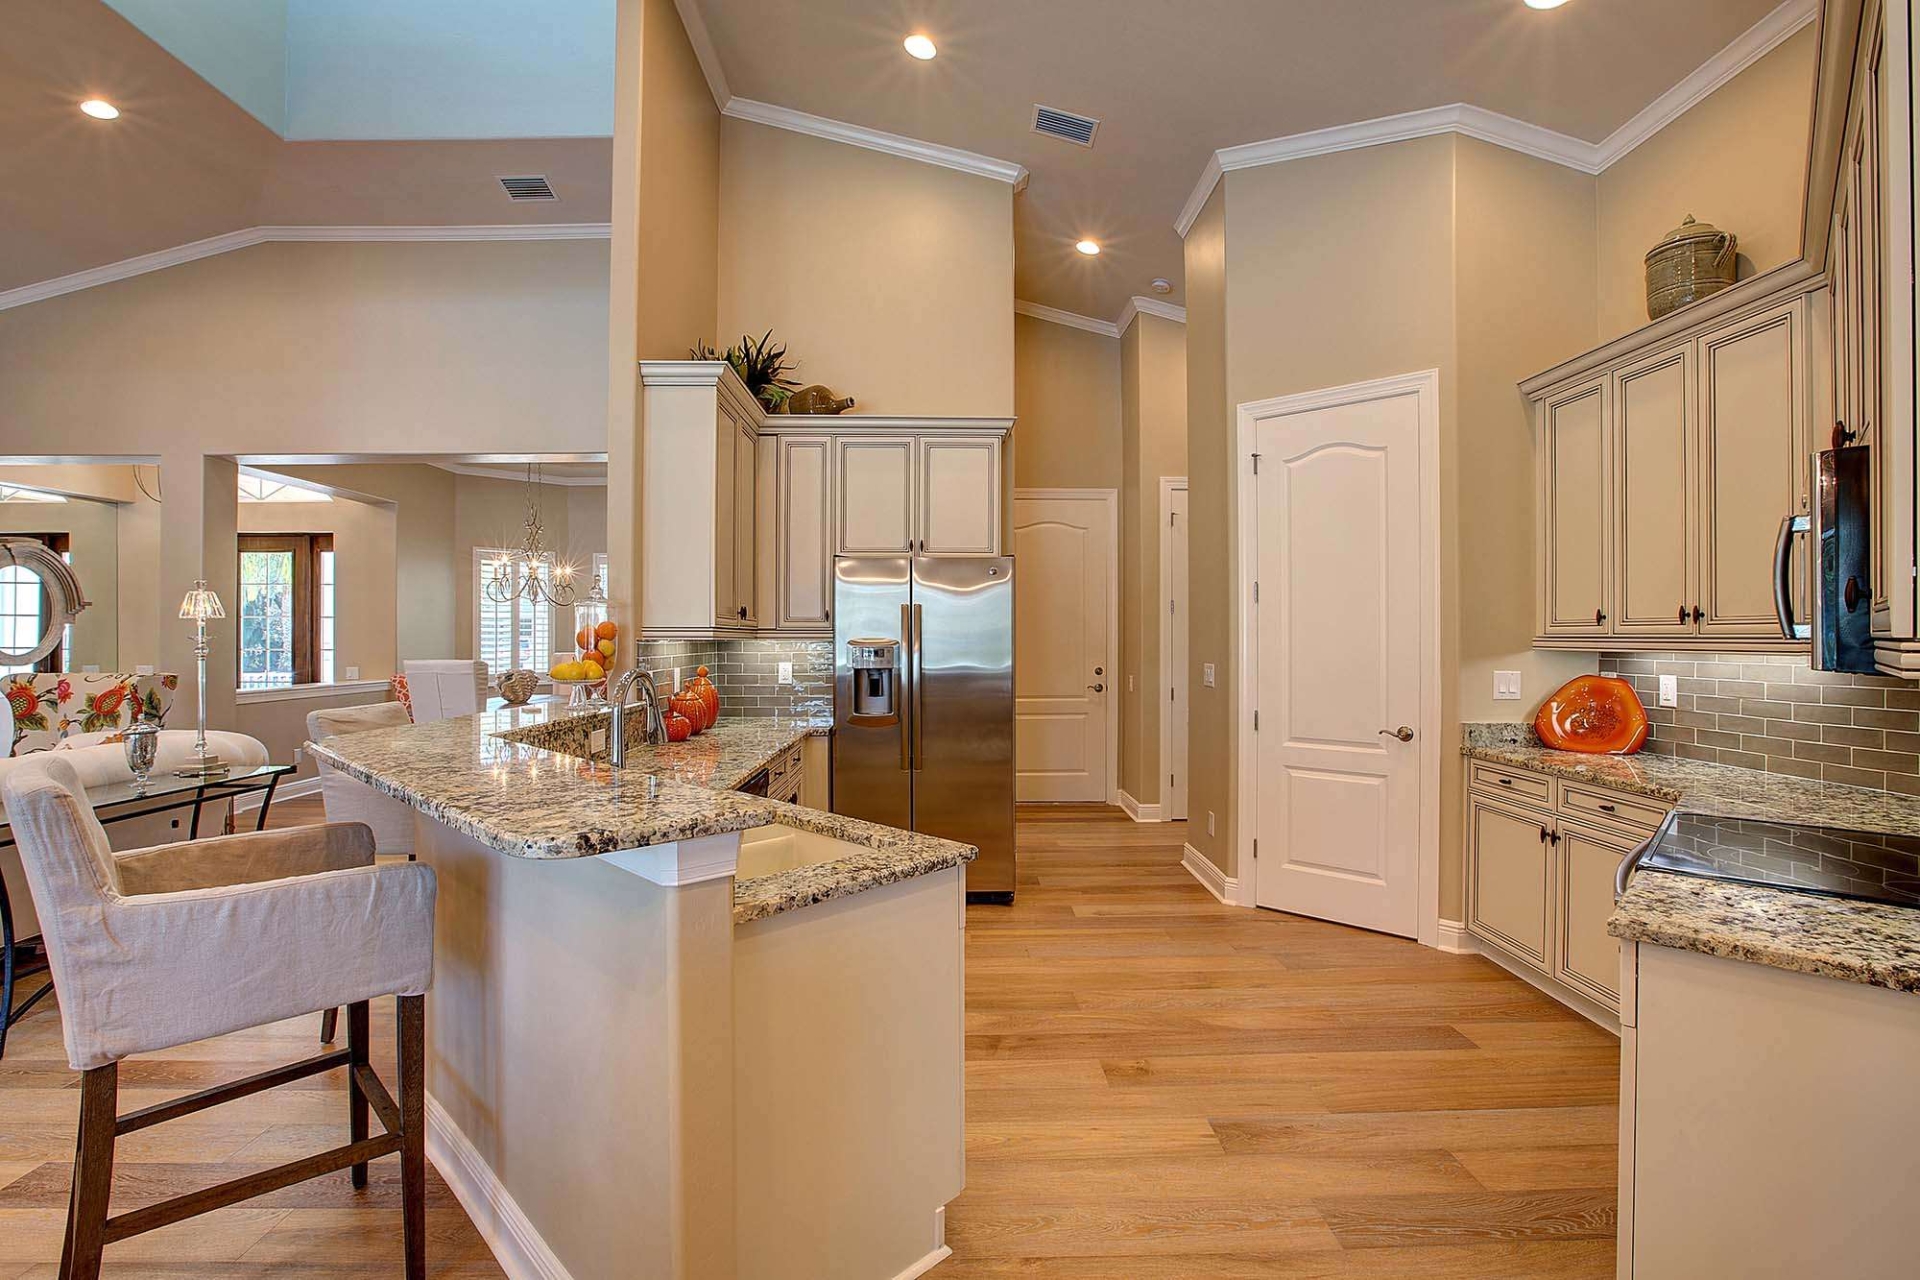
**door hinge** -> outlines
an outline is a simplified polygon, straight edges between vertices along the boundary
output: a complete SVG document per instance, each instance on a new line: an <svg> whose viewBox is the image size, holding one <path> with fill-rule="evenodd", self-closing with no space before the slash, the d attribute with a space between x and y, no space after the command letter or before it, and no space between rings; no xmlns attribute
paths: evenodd
<svg viewBox="0 0 1920 1280"><path fill-rule="evenodd" d="M1172 528L1175 524L1175 513L1169 511L1169 527Z"/></svg>
<svg viewBox="0 0 1920 1280"><path fill-rule="evenodd" d="M1177 701L1177 689L1170 686L1169 695L1170 702Z"/></svg>
<svg viewBox="0 0 1920 1280"><path fill-rule="evenodd" d="M1253 602L1257 604L1260 599L1260 585L1257 579L1253 584Z"/></svg>
<svg viewBox="0 0 1920 1280"><path fill-rule="evenodd" d="M1175 612L1175 601L1171 599L1169 601L1169 617L1174 616Z"/></svg>
<svg viewBox="0 0 1920 1280"><path fill-rule="evenodd" d="M1252 840L1253 858L1257 861L1258 853L1258 840L1257 837Z"/></svg>
<svg viewBox="0 0 1920 1280"><path fill-rule="evenodd" d="M1169 774L1169 788L1173 787L1175 784L1175 778L1173 774Z"/></svg>
<svg viewBox="0 0 1920 1280"><path fill-rule="evenodd" d="M1251 455L1253 466L1253 471L1256 476L1259 472L1259 464L1261 456L1257 451Z"/></svg>
<svg viewBox="0 0 1920 1280"><path fill-rule="evenodd" d="M1259 730L1259 713L1257 709L1253 712L1253 730L1258 733Z"/></svg>

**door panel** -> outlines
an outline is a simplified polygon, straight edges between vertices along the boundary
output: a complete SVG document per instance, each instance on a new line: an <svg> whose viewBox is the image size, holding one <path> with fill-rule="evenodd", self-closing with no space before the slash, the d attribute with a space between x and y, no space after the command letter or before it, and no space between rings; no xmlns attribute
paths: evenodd
<svg viewBox="0 0 1920 1280"><path fill-rule="evenodd" d="M1606 381L1600 378L1545 402L1540 411L1541 522L1544 594L1541 623L1543 635L1602 635L1610 633L1606 618L1609 481L1611 470L1608 446Z"/></svg>
<svg viewBox="0 0 1920 1280"><path fill-rule="evenodd" d="M1616 554L1616 633L1691 635L1695 629L1690 610L1695 601L1691 532L1695 522L1691 452L1694 381L1692 349L1690 345L1655 356L1615 375L1617 473L1621 492Z"/></svg>
<svg viewBox="0 0 1920 1280"><path fill-rule="evenodd" d="M1418 399L1405 394L1272 418L1257 424L1257 604L1256 899L1260 905L1410 936L1416 933L1419 823L1421 576ZM1380 731L1406 725L1415 732L1405 743Z"/></svg>
<svg viewBox="0 0 1920 1280"><path fill-rule="evenodd" d="M932 437L919 440L919 553L931 555L996 555L999 550L1000 510L1000 442L998 437L960 438Z"/></svg>
<svg viewBox="0 0 1920 1280"><path fill-rule="evenodd" d="M1706 614L1700 633L1775 638L1778 634L1769 550L1782 518L1799 510L1798 471L1806 465L1805 302L1797 300L1706 336L1699 341L1702 392L1700 462L1705 520L1700 603Z"/></svg>
<svg viewBox="0 0 1920 1280"><path fill-rule="evenodd" d="M837 553L842 555L911 554L913 537L913 494L915 441L910 437L890 438L837 438L835 444Z"/></svg>
<svg viewBox="0 0 1920 1280"><path fill-rule="evenodd" d="M779 626L783 628L823 627L830 622L832 563L831 532L832 440L828 437L789 437L780 437L779 523L781 535L776 552L778 559Z"/></svg>
<svg viewBox="0 0 1920 1280"><path fill-rule="evenodd" d="M911 562L905 557L836 558L834 615L835 719L832 796L835 812L903 829L913 828L912 783L907 707L903 705L906 676L904 615L911 602ZM849 645L856 639L888 639L898 643L892 681L897 695L891 718L875 715L858 722L853 719L855 674L849 663Z"/></svg>
<svg viewBox="0 0 1920 1280"><path fill-rule="evenodd" d="M1017 689L1017 787L1021 801L1105 802L1109 788L1107 700L1112 694L1109 575L1114 543L1110 504L1103 497L1015 499L1015 559L1019 566L1016 681Z"/></svg>
<svg viewBox="0 0 1920 1280"><path fill-rule="evenodd" d="M1167 820L1184 820L1188 815L1188 769L1189 707L1188 688L1189 624L1188 583L1189 559L1188 489L1171 490L1169 518L1169 563L1166 567L1169 627L1168 654L1162 668L1171 673L1165 700L1157 703L1170 719L1169 731L1163 739L1169 743L1169 759L1163 762L1167 780L1162 802L1162 817Z"/></svg>
<svg viewBox="0 0 1920 1280"><path fill-rule="evenodd" d="M735 457L733 481L734 486L733 593L735 597L732 613L735 626L752 626L757 622L754 599L757 529L756 507L757 441L753 432L744 427L737 427L733 442Z"/></svg>
<svg viewBox="0 0 1920 1280"><path fill-rule="evenodd" d="M1467 857L1468 871L1468 925L1471 931L1546 969L1547 965L1550 876L1549 846L1542 833L1547 819L1469 796Z"/></svg>
<svg viewBox="0 0 1920 1280"><path fill-rule="evenodd" d="M1558 908L1559 916L1555 947L1554 976L1617 1011L1619 999L1620 955L1618 940L1607 934L1606 923L1613 911L1615 876L1620 860L1632 851L1628 841L1568 825L1560 826Z"/></svg>
<svg viewBox="0 0 1920 1280"><path fill-rule="evenodd" d="M735 579L737 568L736 540L738 527L736 508L738 493L736 482L737 454L735 444L737 429L732 419L722 412L715 425L715 509L713 594L712 603L713 620L716 626L738 626L737 608L740 594Z"/></svg>

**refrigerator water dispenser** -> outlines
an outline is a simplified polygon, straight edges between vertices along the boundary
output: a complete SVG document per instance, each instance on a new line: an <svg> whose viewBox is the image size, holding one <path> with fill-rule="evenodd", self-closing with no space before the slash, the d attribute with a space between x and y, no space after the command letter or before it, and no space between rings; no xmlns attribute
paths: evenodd
<svg viewBox="0 0 1920 1280"><path fill-rule="evenodd" d="M847 661L852 673L853 695L851 713L856 723L879 726L898 722L896 667L899 643L896 639L870 638L851 639L847 644Z"/></svg>

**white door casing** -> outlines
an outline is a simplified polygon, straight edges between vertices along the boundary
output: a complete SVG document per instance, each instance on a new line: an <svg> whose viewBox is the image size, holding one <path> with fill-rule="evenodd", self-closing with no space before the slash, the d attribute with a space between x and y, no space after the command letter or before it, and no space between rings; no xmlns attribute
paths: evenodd
<svg viewBox="0 0 1920 1280"><path fill-rule="evenodd" d="M1432 371L1241 406L1240 654L1240 880L1253 882L1256 904L1433 942L1437 939L1439 707L1437 471L1438 375Z"/></svg>
<svg viewBox="0 0 1920 1280"><path fill-rule="evenodd" d="M1161 477L1161 507L1167 517L1160 530L1161 634L1160 657L1160 687L1152 693L1160 699L1160 757L1162 782L1160 810L1162 820L1175 821L1187 819L1189 706L1188 699L1188 580L1189 566L1188 485L1185 477Z"/></svg>
<svg viewBox="0 0 1920 1280"><path fill-rule="evenodd" d="M1113 802L1118 704L1114 686L1117 594L1117 504L1114 490L1023 489L1015 492L1013 550L1018 566L1015 607L1016 787L1020 802Z"/></svg>

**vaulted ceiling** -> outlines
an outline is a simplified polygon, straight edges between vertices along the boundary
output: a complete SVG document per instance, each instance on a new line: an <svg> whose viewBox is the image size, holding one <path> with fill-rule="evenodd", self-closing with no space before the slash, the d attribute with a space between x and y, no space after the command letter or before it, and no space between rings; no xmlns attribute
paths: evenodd
<svg viewBox="0 0 1920 1280"><path fill-rule="evenodd" d="M1507 0L779 0L690 0L704 21L732 94L1024 164L1033 177L1015 207L1019 298L1105 319L1164 276L1181 298L1182 248L1172 228L1211 151L1426 108L1464 102L1589 142L1599 142L1773 10L1779 0L1575 0L1548 12ZM1096 144L1088 150L1031 131L1036 103L1099 118ZM905 57L900 42L915 31L931 36L940 51L929 63ZM1083 236L1102 242L1097 259L1073 252Z"/></svg>

